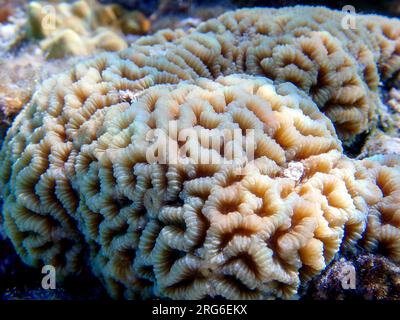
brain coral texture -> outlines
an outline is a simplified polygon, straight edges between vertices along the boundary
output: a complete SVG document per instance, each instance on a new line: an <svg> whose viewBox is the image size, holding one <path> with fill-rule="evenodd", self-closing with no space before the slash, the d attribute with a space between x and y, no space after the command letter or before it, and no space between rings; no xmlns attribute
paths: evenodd
<svg viewBox="0 0 400 320"><path fill-rule="evenodd" d="M138 298L161 297L191 299L214 297L255 299L293 296L301 283L323 270L341 248L352 249L360 245L372 251L381 250L396 261L400 260L400 160L392 155L357 161L344 157L339 136L349 138L365 130L377 99L379 78L389 79L398 69L396 26L391 20L377 17L360 18L358 30L340 30L340 14L322 8L294 8L281 10L261 9L235 11L204 23L190 32L166 30L139 40L133 47L117 53L101 54L44 83L16 119L8 134L0 155L3 199L3 224L17 251L25 262L32 265L53 264L61 276L78 272L89 264L113 297ZM148 161L148 150L164 150L158 137L149 135L156 129L166 133L171 144L179 148L182 144L167 130L172 122L179 132L189 128L203 135L187 139L187 152L180 159L193 159L192 163L159 163ZM221 144L209 146L201 138L238 129L244 138L254 131L254 161L250 161L243 145L228 136ZM240 174L228 162L232 148L239 151L242 166ZM220 160L211 164L197 161L202 154Z"/></svg>
<svg viewBox="0 0 400 320"><path fill-rule="evenodd" d="M94 1L79 0L71 4L63 3L30 2L28 10L29 18L26 25L27 35L41 40L40 45L43 50L47 52L47 58L61 58L71 55L86 55L101 51L118 51L126 48L127 44L121 34L143 34L147 32L150 26L148 21L143 14L138 11L127 11L118 5L102 5Z"/></svg>

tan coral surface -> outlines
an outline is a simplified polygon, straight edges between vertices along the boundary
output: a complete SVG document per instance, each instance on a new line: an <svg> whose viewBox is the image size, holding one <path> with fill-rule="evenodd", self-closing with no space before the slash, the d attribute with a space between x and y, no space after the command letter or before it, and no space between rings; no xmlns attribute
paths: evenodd
<svg viewBox="0 0 400 320"><path fill-rule="evenodd" d="M400 260L400 241L399 196L400 188L399 157L392 156L356 161L345 157L335 130L348 137L364 130L376 96L377 68L364 76L350 50L341 44L349 35L334 37L328 33L299 28L310 36L278 36L277 45L269 45L268 38L259 32L269 30L265 25L258 31L254 29L263 14L272 14L279 22L292 11L291 16L321 14L332 15L332 24L341 16L326 9L296 8L278 11L258 9L233 12L199 26L199 30L190 32L166 30L150 37L141 38L133 47L114 54L103 54L76 66L70 71L46 81L15 120L0 153L3 220L8 235L24 261L31 265L51 264L56 266L60 276L75 273L88 263L104 282L111 295L117 298L147 298L153 296L188 299L220 296L231 299L253 299L293 296L301 283L323 270L341 248L352 250L360 244L371 250L382 250L394 260ZM269 65L282 62L281 76L263 72ZM338 62L322 79L318 76L335 56ZM298 65L317 77L291 77L299 73ZM326 78L337 74L342 81L325 83ZM210 145L209 140L222 135L224 140ZM384 63L396 56L375 56ZM363 119L361 127L355 128L356 119ZM335 101L335 106L326 108L327 101ZM248 153L247 138L254 151ZM382 22L377 17L377 35ZM282 53L271 57L271 50ZM85 260L88 249L91 261Z"/></svg>

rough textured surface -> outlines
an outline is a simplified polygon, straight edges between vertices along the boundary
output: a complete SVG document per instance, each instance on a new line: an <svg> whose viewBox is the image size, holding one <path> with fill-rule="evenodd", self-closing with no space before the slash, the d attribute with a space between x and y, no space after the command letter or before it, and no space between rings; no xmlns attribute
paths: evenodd
<svg viewBox="0 0 400 320"><path fill-rule="evenodd" d="M71 275L63 284L57 283L62 287L54 290L49 290L41 289L41 280L43 276L40 269L27 267L16 253L9 239L6 239L1 225L0 228L0 243L1 247L0 256L0 300L52 300L56 299L69 300L89 300L110 299L99 281L87 270L79 274Z"/></svg>
<svg viewBox="0 0 400 320"><path fill-rule="evenodd" d="M128 34L144 34L150 29L150 23L143 14L137 11L127 11L117 5L101 5L96 2L89 3L83 0L71 4L63 3L50 5L42 2L30 2L28 12L29 17L27 26L28 36L39 39L41 39L41 48L46 51L48 58L62 58L66 56L75 56L86 55L101 51L118 51L127 47L127 43L121 33Z"/></svg>
<svg viewBox="0 0 400 320"><path fill-rule="evenodd" d="M198 28L204 32L209 30L233 36L239 44L238 56L243 63L238 62L244 71L251 73L264 74L278 81L291 81L308 93L318 105L332 120L342 138L348 138L367 129L367 121L378 102L376 92L380 80L388 80L399 69L399 58L398 54L399 40L396 31L399 27L399 22L376 16L357 16L357 28L345 30L341 26L343 14L322 9L304 9L299 7L290 9L251 11L242 10L224 15L217 21L211 21ZM271 19L257 19L261 16L267 16ZM382 75L379 80L378 71Z"/></svg>
<svg viewBox="0 0 400 320"><path fill-rule="evenodd" d="M380 130L376 130L370 134L364 145L358 158L363 158L372 156L380 154L382 155L387 154L400 154L400 138L392 135L386 134Z"/></svg>
<svg viewBox="0 0 400 320"><path fill-rule="evenodd" d="M40 269L29 267L21 261L21 259L16 252L9 239L7 239L2 225L0 225L0 300L52 300L56 299L67 300L100 300L110 299L99 280L94 277L89 268L84 269L78 274L73 274L63 283L57 283L57 289L53 290L46 290L41 288L41 280L43 276Z"/></svg>
<svg viewBox="0 0 400 320"><path fill-rule="evenodd" d="M384 130L394 136L400 137L400 89L399 91L400 83L395 83L393 87L385 94L385 99L386 103L385 106L386 108L381 111L381 117L382 121L380 121L383 125Z"/></svg>
<svg viewBox="0 0 400 320"><path fill-rule="evenodd" d="M399 27L399 21L377 16L357 16L357 26L356 30L342 28L341 23L344 14L320 8L312 8L296 7L287 9L278 9L240 10L225 14L217 19L212 19L200 25L196 30L183 34L175 32L175 36L167 36L160 34L139 40L140 44L158 44L161 51L171 46L171 42L182 48L201 56L203 73L214 77L221 73L227 74L237 72L242 72L266 76L279 82L290 81L308 93L328 117L332 119L341 138L350 140L357 134L369 129L368 120L372 120L373 111L379 103L378 92L378 82L391 78L399 68L399 39L396 31ZM206 57L202 51L210 45L213 49ZM167 56L162 60L170 64L172 59Z"/></svg>
<svg viewBox="0 0 400 320"><path fill-rule="evenodd" d="M151 27L150 32L153 33L159 30L168 28L173 29L179 28L183 29L187 29L191 28L196 27L202 22L211 18L215 18L228 11L233 9L231 7L227 7L224 5L208 5L206 6L190 6L185 13L181 13L176 10L172 13L168 13L166 14L159 10L155 12L150 16L151 22Z"/></svg>
<svg viewBox="0 0 400 320"><path fill-rule="evenodd" d="M385 257L369 254L362 254L354 258L350 259L342 258L335 261L327 268L319 278L312 281L307 290L307 295L308 299L320 299L324 300L328 299L332 300L353 299L380 300L396 300L400 299L400 267ZM355 288L343 288L342 280L349 275L349 270L354 270L355 280Z"/></svg>
<svg viewBox="0 0 400 320"><path fill-rule="evenodd" d="M37 48L29 46L14 55L11 53L0 54L0 63L2 72L2 80L0 86L0 141L3 141L7 130L15 117L19 113L23 107L30 99L37 86L45 79L59 73L77 63L78 58L68 58L61 60L45 60L43 52Z"/></svg>
<svg viewBox="0 0 400 320"><path fill-rule="evenodd" d="M363 239L364 245L369 251L380 251L390 258L398 262L400 259L400 219L400 173L399 166L400 164L398 155L390 155L388 156L378 155L361 161L363 168L356 173L357 178L363 181L358 188L359 192L366 201L369 207L368 216L368 224L366 233Z"/></svg>
<svg viewBox="0 0 400 320"><path fill-rule="evenodd" d="M359 45L349 46L352 34L330 33L310 30L337 30L341 15L323 9L295 8L282 10L243 10L227 14L198 26L198 31L167 30L140 40L131 48L115 54L104 54L74 67L71 71L46 81L16 119L8 134L1 155L1 185L4 199L3 218L6 231L24 262L33 265L54 264L62 277L77 272L89 263L103 281L112 296L129 298L157 296L175 298L201 298L208 295L229 298L252 298L289 297L296 293L299 284L323 270L342 246L350 250L361 244L370 250L384 252L396 261L400 259L400 221L399 216L400 186L399 159L391 156L355 161L342 156L342 147L334 129L343 137L351 137L365 129L377 97L378 67L384 77L390 77L397 67L396 41L387 38L388 20L381 18L367 19L364 38ZM188 152L180 155L178 164L151 163L146 156L150 149L159 158L165 156L161 139L146 139L154 128L166 133L169 122L176 123L179 133L188 128L209 138L225 130L239 129L242 136L247 136L246 128L255 131L255 161L243 166L248 158L241 144L228 136L228 141L209 148L198 137L187 140ZM221 165L222 160L230 160L229 150L238 150L241 168L239 176L231 165ZM300 17L286 35L282 33L280 27L294 17ZM356 60L356 49L364 48L364 68ZM220 161L216 164L198 164L201 156ZM260 17L272 14L271 24L261 23ZM332 25L316 21L324 13ZM380 52L377 42L390 48ZM182 146L170 135L172 145ZM87 250L91 261L84 261ZM275 79L274 85L265 75ZM311 16L316 22L310 26ZM194 163L184 164L190 158Z"/></svg>

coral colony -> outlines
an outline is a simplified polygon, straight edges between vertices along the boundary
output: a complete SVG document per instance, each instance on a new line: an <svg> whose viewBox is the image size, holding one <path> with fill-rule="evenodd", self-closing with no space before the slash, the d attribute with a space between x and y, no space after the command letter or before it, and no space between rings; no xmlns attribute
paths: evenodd
<svg viewBox="0 0 400 320"><path fill-rule="evenodd" d="M62 3L57 6L51 6L36 2L29 3L29 19L27 25L28 30L27 35L34 38L41 39L41 48L47 52L47 59L60 58L71 55L73 56L86 55L100 50L113 51L118 51L126 48L127 44L123 37L119 36L117 32L121 31L125 34L142 34L147 32L149 28L149 22L142 13L137 11L127 12L121 7L117 5L103 6L96 3L92 8L88 2L83 1L79 1L72 4Z"/></svg>
<svg viewBox="0 0 400 320"><path fill-rule="evenodd" d="M374 15L357 15L357 28L342 28L344 13L320 7L297 7L277 9L245 9L228 12L188 30L162 30L153 35L140 37L129 48L118 40L114 53L100 53L43 82L16 118L6 136L0 155L0 183L3 197L2 222L6 233L24 262L32 266L53 265L60 278L89 267L114 298L147 298L198 299L217 296L232 299L291 298L297 294L300 286L325 270L338 252L362 248L371 252L380 251L395 262L400 261L400 158L395 155L379 155L362 160L350 159L342 150L377 125L376 111L381 103L379 84L392 78L400 69L400 21ZM69 37L95 48L88 32L71 31L66 25L50 34L44 34L43 46L70 42ZM87 9L82 4L62 10L73 10L75 17L84 17ZM36 5L31 5L31 20L36 18ZM98 23L107 17L101 12ZM73 45L80 50L92 49Z"/></svg>

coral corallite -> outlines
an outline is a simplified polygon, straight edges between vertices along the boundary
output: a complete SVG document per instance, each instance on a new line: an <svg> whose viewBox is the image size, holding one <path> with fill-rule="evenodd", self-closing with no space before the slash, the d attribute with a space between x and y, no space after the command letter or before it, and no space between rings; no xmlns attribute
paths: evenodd
<svg viewBox="0 0 400 320"><path fill-rule="evenodd" d="M89 264L114 298L147 298L155 296L177 299L199 299L207 296L237 299L289 298L297 292L299 285L325 268L339 250L362 245L371 251L382 250L395 261L400 260L400 158L387 156L357 161L342 155L342 144L337 135L346 139L366 130L377 98L378 66L384 77L390 77L399 57L388 49L380 55L375 35L350 48L350 35L339 30L340 14L323 8L297 8L280 10L258 9L232 12L200 25L197 31L167 30L139 40L130 48L117 53L103 54L77 65L70 71L46 81L14 121L0 153L4 227L23 261L32 265L53 264L61 276L78 272ZM151 134L159 130L175 149L186 149L178 157L181 161L149 161L149 154L165 160L165 141ZM379 17L364 22L377 33L391 28ZM252 132L254 159L250 159L244 142ZM233 149L239 154L240 172L230 162ZM176 137L188 129L197 134L182 141ZM225 139L211 146L205 142L222 133ZM317 20L322 14L331 17L332 26ZM361 69L357 54L365 58L365 69ZM232 131L241 133L239 141L230 135ZM172 123L176 129L176 136L169 131ZM273 16L272 20L260 19L267 14ZM204 163L198 159L214 159Z"/></svg>

